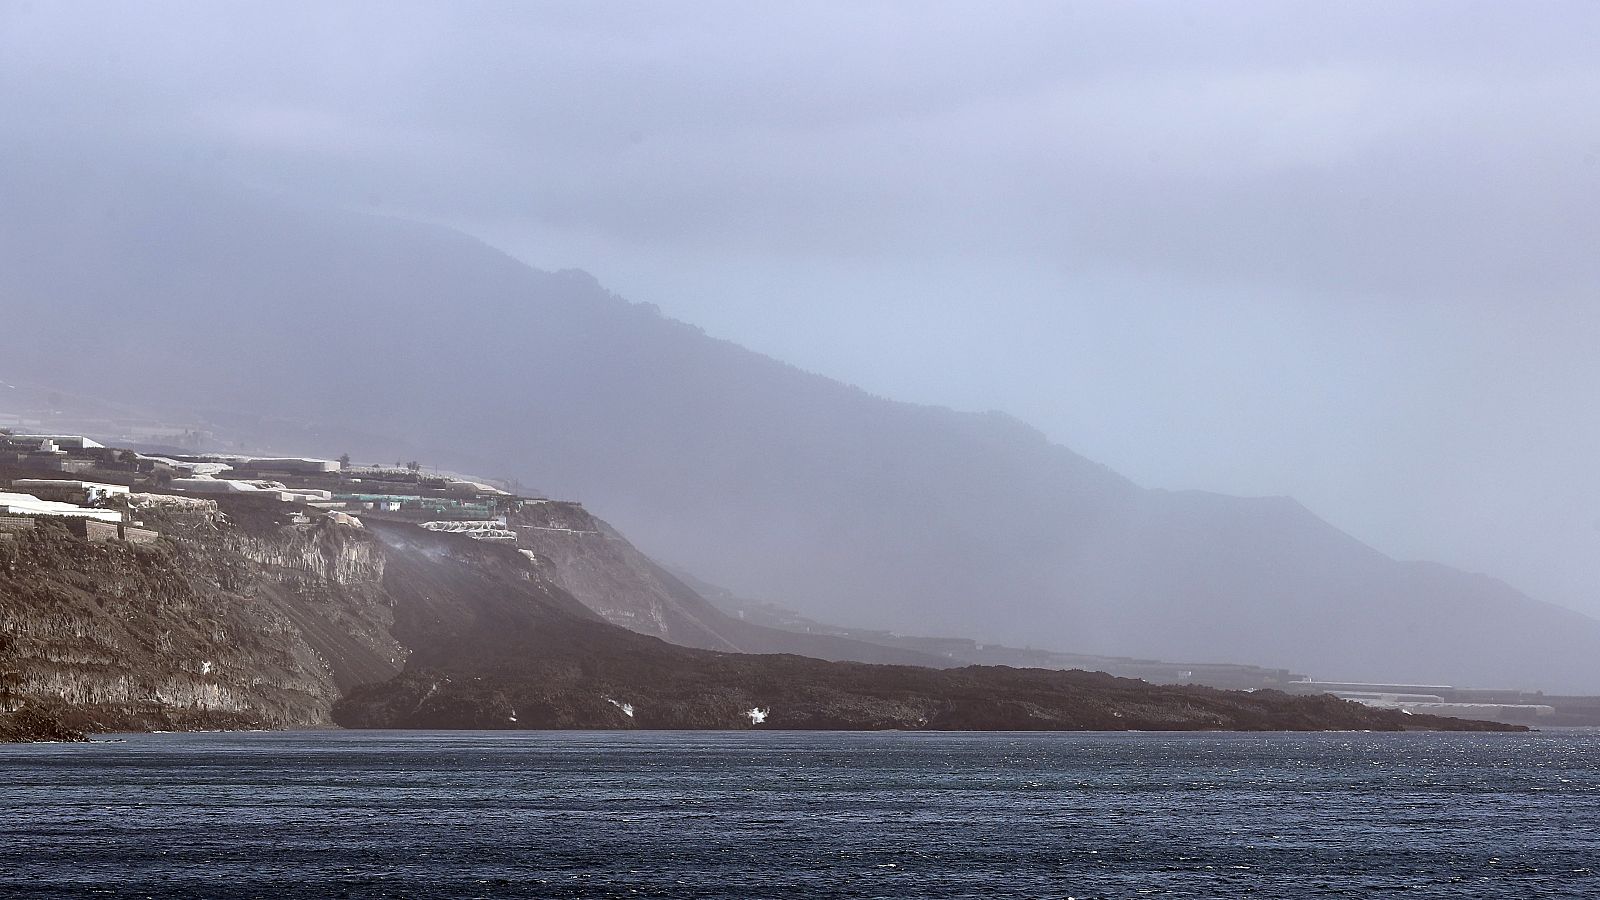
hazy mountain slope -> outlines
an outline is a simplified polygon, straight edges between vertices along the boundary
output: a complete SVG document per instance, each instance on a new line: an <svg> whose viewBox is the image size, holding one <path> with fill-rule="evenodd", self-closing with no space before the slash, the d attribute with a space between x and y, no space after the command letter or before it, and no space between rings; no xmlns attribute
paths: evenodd
<svg viewBox="0 0 1600 900"><path fill-rule="evenodd" d="M1191 686L1157 686L1101 674L974 666L950 669L826 662L799 656L718 653L676 646L598 621L513 549L373 520L368 526L385 550L384 590L394 603L394 636L412 651L399 677L354 688L333 707L334 721L348 727L415 728L710 728L1004 730L1412 729L1515 730L1519 727L1404 714L1318 696L1231 692Z"/></svg>
<svg viewBox="0 0 1600 900"><path fill-rule="evenodd" d="M551 492L599 507L647 552L730 587L834 621L1085 651L1288 666L1326 677L1414 679L1577 689L1600 689L1600 623L1530 600L1491 580L1389 561L1289 502L1145 491L1011 419L889 402L722 342L611 295L582 273L541 273L448 230L290 206L241 192L184 186L158 177L32 159L0 176L0 281L8 333L27 335L0 364L102 393L255 415L338 422L347 433L394 434L440 465L465 453ZM391 450L375 437L372 446L303 447L308 451L384 456Z"/></svg>
<svg viewBox="0 0 1600 900"><path fill-rule="evenodd" d="M1294 501L1282 498L1244 499L1199 492L1148 491L1081 548L1068 577L1104 611L1103 650L1136 643L1154 656L1169 658L1199 643L1218 657L1281 664L1294 662L1320 676L1408 681L1519 685L1594 685L1596 622L1578 613L1530 599L1497 580L1430 563L1396 562L1325 523Z"/></svg>
<svg viewBox="0 0 1600 900"><path fill-rule="evenodd" d="M821 659L941 667L952 663L934 654L875 644L835 635L800 633L770 628L742 621L724 612L683 581L638 550L617 530L575 502L531 503L510 517L507 524L518 533L518 545L549 562L555 584L611 623L684 646L747 653L792 653Z"/></svg>

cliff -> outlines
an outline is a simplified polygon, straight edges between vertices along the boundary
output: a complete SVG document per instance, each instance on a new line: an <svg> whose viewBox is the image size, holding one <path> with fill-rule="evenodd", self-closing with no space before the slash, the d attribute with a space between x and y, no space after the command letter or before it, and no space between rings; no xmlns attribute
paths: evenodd
<svg viewBox="0 0 1600 900"><path fill-rule="evenodd" d="M0 735L68 738L81 731L308 726L332 722L351 727L446 728L1406 729L1499 727L1381 711L1326 698L1159 687L1098 674L984 667L956 669L832 662L790 654L755 655L679 646L616 626L581 602L564 585L591 591L635 577L597 565L605 554L570 557L597 567L570 573L548 556L374 518L361 528L323 518L297 524L285 503L231 500L215 511L145 509L141 515L167 537L155 544L89 543L49 521L0 545L0 667L6 685ZM670 625L681 610L666 604L658 622Z"/></svg>
<svg viewBox="0 0 1600 900"><path fill-rule="evenodd" d="M235 517L210 513L145 511L145 521L178 538L149 545L87 542L47 519L0 545L0 672L4 672L7 710L36 701L60 708L63 723L87 730L300 726L327 723L331 706L345 687L398 672L405 652L388 635L390 612L381 590L382 558L375 545L355 530L325 522L298 527L264 509L237 507Z"/></svg>

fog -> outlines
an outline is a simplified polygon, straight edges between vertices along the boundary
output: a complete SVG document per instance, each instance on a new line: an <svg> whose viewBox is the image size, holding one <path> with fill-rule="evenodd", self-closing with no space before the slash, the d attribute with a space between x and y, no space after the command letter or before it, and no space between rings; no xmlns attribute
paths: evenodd
<svg viewBox="0 0 1600 900"><path fill-rule="evenodd" d="M0 139L6 147L100 153L175 164L304 200L453 225L542 268L583 267L611 289L756 350L893 398L1012 414L1144 486L1289 496L1383 552L1495 574L1534 596L1600 614L1600 296L1600 65L1595 4L904 4L484 5L99 5L0 2Z"/></svg>

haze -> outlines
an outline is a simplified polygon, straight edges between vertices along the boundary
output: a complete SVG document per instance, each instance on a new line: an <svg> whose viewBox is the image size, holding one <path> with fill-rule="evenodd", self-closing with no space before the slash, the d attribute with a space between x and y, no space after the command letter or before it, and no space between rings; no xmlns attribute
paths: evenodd
<svg viewBox="0 0 1600 900"><path fill-rule="evenodd" d="M0 4L0 133L6 147L118 154L246 181L290 197L454 225L543 268L582 267L617 292L757 350L897 399L1011 413L1144 485L1292 497L1384 552L1495 574L1537 597L1600 614L1600 297L1600 56L1593 51L1600 8L1592 4L918 4L470 5L89 5L6 3Z"/></svg>

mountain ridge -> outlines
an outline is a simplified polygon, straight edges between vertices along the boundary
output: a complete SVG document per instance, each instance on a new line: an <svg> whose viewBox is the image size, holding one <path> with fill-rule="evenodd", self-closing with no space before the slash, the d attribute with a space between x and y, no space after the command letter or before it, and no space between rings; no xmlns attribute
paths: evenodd
<svg viewBox="0 0 1600 900"><path fill-rule="evenodd" d="M622 299L587 274L539 272L467 235L254 196L245 204L206 191L164 193L159 180L129 190L117 176L33 182L0 250L0 272L14 327L35 338L12 354L17 366L59 371L75 387L97 385L190 409L220 407L256 416L338 423L353 432L396 435L443 466L458 452L496 461L507 473L601 509L648 554L748 596L763 596L826 621L1129 656L1251 662L1346 678L1600 690L1600 623L1489 582L1394 561L1309 514L1276 501L1145 489L1008 417L895 402L766 357ZM306 450L381 458L387 448L331 446ZM80 197L61 215L49 201L63 194ZM17 193L17 172L0 182Z"/></svg>

